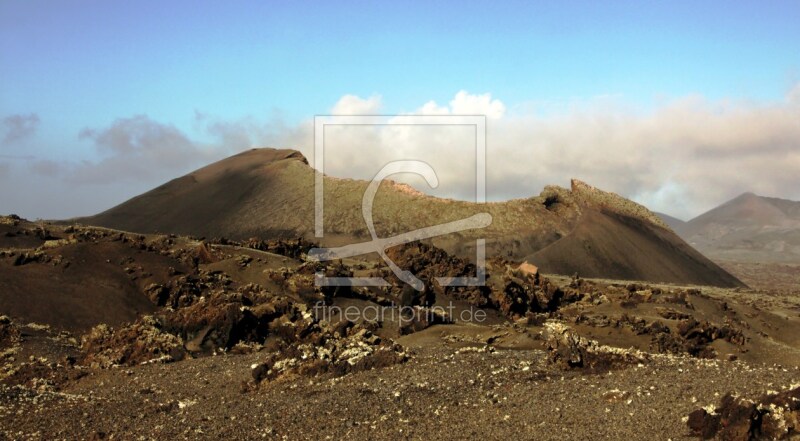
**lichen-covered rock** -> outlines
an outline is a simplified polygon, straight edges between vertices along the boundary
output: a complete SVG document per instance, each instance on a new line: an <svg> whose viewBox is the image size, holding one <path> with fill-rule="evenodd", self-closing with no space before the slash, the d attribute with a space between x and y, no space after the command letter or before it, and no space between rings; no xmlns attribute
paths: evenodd
<svg viewBox="0 0 800 441"><path fill-rule="evenodd" d="M649 358L646 354L638 351L602 346L595 341L581 336L562 323L548 320L545 324L546 342L550 361L563 369L573 369L578 368L593 371L603 371L624 366L646 362Z"/></svg>
<svg viewBox="0 0 800 441"><path fill-rule="evenodd" d="M49 263L54 259L50 255L38 250L31 252L21 252L17 254L13 262L13 266L20 266L25 265L31 263Z"/></svg>
<svg viewBox="0 0 800 441"><path fill-rule="evenodd" d="M410 304L424 306L428 306L434 303L437 295L447 294L455 299L464 300L477 307L484 307L490 304L488 288L481 286L465 286L451 287L439 285L436 277L476 277L477 269L475 265L465 260L451 255L439 248L424 242L413 242L387 249L387 256L401 268L412 273L425 283L425 290ZM402 295L405 284L401 281L387 268L382 268L381 272L375 275L384 277L393 283L392 294L399 300Z"/></svg>
<svg viewBox="0 0 800 441"><path fill-rule="evenodd" d="M493 265L494 275L490 279L489 284L491 288L491 300L493 305L511 319L517 319L529 313L542 313L553 312L565 304L579 301L583 296L576 290L569 287L561 288L536 272L525 271L521 268L511 269L507 264L505 273L498 276L496 272L503 263Z"/></svg>
<svg viewBox="0 0 800 441"><path fill-rule="evenodd" d="M0 384L15 386L22 386L36 390L40 392L47 391L58 391L65 385L86 375L86 370L82 367L73 365L68 359L61 362L54 362L38 357L31 357L28 361L13 365L7 365L0 373Z"/></svg>
<svg viewBox="0 0 800 441"><path fill-rule="evenodd" d="M256 238L252 238L242 243L242 246L262 251L265 251L293 258L298 259L307 254L310 249L317 246L315 243L308 241L301 237L296 239L285 239L263 240Z"/></svg>
<svg viewBox="0 0 800 441"><path fill-rule="evenodd" d="M81 338L81 348L84 354L83 364L98 367L108 367L116 365L134 365L150 362L167 362L181 360L186 356L183 341L180 337L163 331L160 323L153 316L144 316L133 324L117 330L103 324L96 326Z"/></svg>
<svg viewBox="0 0 800 441"><path fill-rule="evenodd" d="M162 313L160 317L164 330L180 337L185 341L187 350L194 353L229 349L241 342L263 342L268 335L277 333L288 334L295 334L310 326L311 318L309 313L303 313L304 306L296 305L283 297L260 292L256 293L213 293L190 306Z"/></svg>
<svg viewBox="0 0 800 441"><path fill-rule="evenodd" d="M281 346L269 354L265 360L252 366L252 376L255 384L284 377L297 376L317 376L321 375L340 376L355 372L388 366L406 361L408 356L401 347L388 340L382 339L362 326L345 321L333 326L325 326L317 328L317 332L303 339Z"/></svg>
<svg viewBox="0 0 800 441"><path fill-rule="evenodd" d="M372 275L386 278L392 282L391 294L401 306L428 306L433 304L438 296L444 294L453 299L465 301L476 307L497 309L510 318L517 319L529 313L554 312L564 304L580 300L582 296L577 289L567 287L563 289L540 275L537 268L527 262L512 268L509 262L499 259L488 264L487 269L488 273L485 286L448 287L439 285L436 277L476 277L477 269L474 264L449 254L443 250L423 242L414 242L388 249L387 254L400 268L409 271L425 283L425 289L421 292L413 292L401 282L386 268L382 268Z"/></svg>
<svg viewBox="0 0 800 441"><path fill-rule="evenodd" d="M741 330L727 322L721 326L716 325L707 321L700 322L692 318L684 318L675 326L671 328L660 320L650 321L637 316L625 313L609 322L614 326L627 328L637 335L651 335L650 349L660 353L687 354L699 358L715 358L716 354L711 345L715 340L721 339L733 344L741 346L746 343L746 338ZM670 309L658 308L659 315L674 319L687 316Z"/></svg>
<svg viewBox="0 0 800 441"><path fill-rule="evenodd" d="M717 326L707 321L700 322L692 318L681 321L678 327L678 334L685 340L685 351L691 355L701 358L712 358L716 355L713 350L709 345L718 338L740 346L746 342L746 338L741 330L735 328L727 324L722 326Z"/></svg>
<svg viewBox="0 0 800 441"><path fill-rule="evenodd" d="M18 328L9 317L2 315L4 316L0 316L0 350L11 347L20 342L21 338L21 334Z"/></svg>
<svg viewBox="0 0 800 441"><path fill-rule="evenodd" d="M725 440L786 439L800 434L800 387L794 387L783 392L765 395L757 401L727 394L722 399L718 408L699 408L689 414L687 424L693 435L705 439L715 438Z"/></svg>
<svg viewBox="0 0 800 441"><path fill-rule="evenodd" d="M12 215L4 216L0 216L0 225L4 225L15 226L19 225L21 218L14 214L10 214Z"/></svg>

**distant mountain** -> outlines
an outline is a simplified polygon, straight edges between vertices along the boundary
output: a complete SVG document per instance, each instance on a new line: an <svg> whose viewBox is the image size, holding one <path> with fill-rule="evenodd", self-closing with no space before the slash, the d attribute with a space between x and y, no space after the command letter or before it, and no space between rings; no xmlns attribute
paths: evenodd
<svg viewBox="0 0 800 441"><path fill-rule="evenodd" d="M745 193L687 222L674 230L694 247L713 259L752 262L800 262L800 202L776 198L759 196L752 193Z"/></svg>
<svg viewBox="0 0 800 441"><path fill-rule="evenodd" d="M602 191L574 179L570 189L550 185L538 196L499 203L480 204L435 198L421 193L406 185L385 181L374 198L373 215L377 236L387 237L425 227L463 219L482 212L492 214L492 224L485 229L465 231L434 239L434 244L458 255L474 259L475 238L486 238L487 257L497 256L515 260L528 259L546 272L591 277L740 287L741 282L685 243L655 215L644 207L615 194ZM83 223L142 233L155 232L236 239L304 236L314 240L314 172L302 154L293 150L253 149L218 162L176 179L98 215L77 220ZM369 182L325 176L323 245L331 246L370 239L361 209L362 197Z"/></svg>
<svg viewBox="0 0 800 441"><path fill-rule="evenodd" d="M685 226L686 221L681 220L672 216L663 213L657 212L653 213L657 216L667 225L674 231L678 232L677 231Z"/></svg>

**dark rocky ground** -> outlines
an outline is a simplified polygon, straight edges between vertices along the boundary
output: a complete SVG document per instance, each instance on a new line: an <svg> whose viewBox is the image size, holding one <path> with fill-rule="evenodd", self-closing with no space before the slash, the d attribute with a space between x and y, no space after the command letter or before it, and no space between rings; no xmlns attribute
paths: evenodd
<svg viewBox="0 0 800 441"><path fill-rule="evenodd" d="M389 250L394 261L426 279L426 293L405 290L385 267L373 261L346 261L324 265L303 261L310 244L303 241L233 241L156 235L141 235L88 227L39 225L7 217L0 224L0 308L0 398L0 439L263 439L509 439L679 439L714 436L724 439L763 439L797 436L797 388L800 382L800 303L796 297L778 292L648 284L542 275L513 261L491 260L487 287L448 289L430 281L433 275L464 275L474 271L473 265L423 243ZM316 270L331 276L382 275L394 283L389 289L355 290L314 287ZM384 314L380 320L366 319L368 311ZM112 290L118 296L115 305L105 297ZM35 286L35 302L23 297ZM398 306L407 306L407 315L397 314Z"/></svg>

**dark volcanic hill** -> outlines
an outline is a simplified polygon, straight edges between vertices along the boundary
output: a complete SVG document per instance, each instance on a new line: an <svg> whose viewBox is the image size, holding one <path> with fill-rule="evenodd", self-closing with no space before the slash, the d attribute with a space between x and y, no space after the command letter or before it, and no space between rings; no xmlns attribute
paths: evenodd
<svg viewBox="0 0 800 441"><path fill-rule="evenodd" d="M746 193L689 221L676 231L693 246L712 258L737 261L762 262L800 262L800 202L760 196L750 193Z"/></svg>
<svg viewBox="0 0 800 441"><path fill-rule="evenodd" d="M373 212L378 237L386 237L424 227L462 219L481 212L489 212L493 218L492 225L485 229L462 232L434 239L436 245L463 256L473 257L475 238L486 238L488 255L517 260L526 259L537 264L546 272L596 277L739 287L741 282L710 261L683 241L657 216L643 207L612 193L606 193L574 179L571 189L549 186L538 196L499 203L478 204L437 198L425 195L403 184L385 181L376 195ZM142 233L157 232L238 239L253 237L302 236L313 238L314 218L314 172L300 152L291 150L253 149L223 160L171 181L100 214L77 220L83 223ZM367 182L325 176L325 237L320 241L327 246L369 239L369 234L360 208Z"/></svg>

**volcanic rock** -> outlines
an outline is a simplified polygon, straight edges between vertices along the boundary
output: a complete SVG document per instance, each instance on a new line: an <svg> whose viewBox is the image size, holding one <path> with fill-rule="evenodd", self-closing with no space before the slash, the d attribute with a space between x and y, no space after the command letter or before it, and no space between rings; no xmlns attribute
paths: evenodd
<svg viewBox="0 0 800 441"><path fill-rule="evenodd" d="M268 355L265 361L252 366L252 375L255 383L274 380L281 377L294 375L309 376L327 375L336 377L359 371L388 366L406 361L408 356L401 347L390 341L379 338L361 326L348 323L343 326L332 327L324 325L313 334L304 339L293 342Z"/></svg>
<svg viewBox="0 0 800 441"><path fill-rule="evenodd" d="M106 325L98 325L82 337L81 344L84 353L83 364L100 367L109 367L117 365L134 365L153 361L165 362L181 360L185 355L183 340L172 334L162 331L162 326L153 316L145 316L133 324L115 331Z"/></svg>
<svg viewBox="0 0 800 441"><path fill-rule="evenodd" d="M787 391L766 395L755 401L727 394L722 399L719 407L712 410L705 408L697 409L689 414L687 424L693 435L706 439L716 438L724 440L734 440L779 439L790 438L800 433L800 387L796 387Z"/></svg>
<svg viewBox="0 0 800 441"><path fill-rule="evenodd" d="M8 316L0 316L0 349L4 349L12 346L21 340L21 334L18 328Z"/></svg>
<svg viewBox="0 0 800 441"><path fill-rule="evenodd" d="M546 343L550 361L563 369L573 369L577 368L584 369L594 372L600 372L615 368L646 362L648 357L642 353L620 349L600 346L596 341L588 339L579 335L562 323L551 321L547 321L545 325Z"/></svg>

